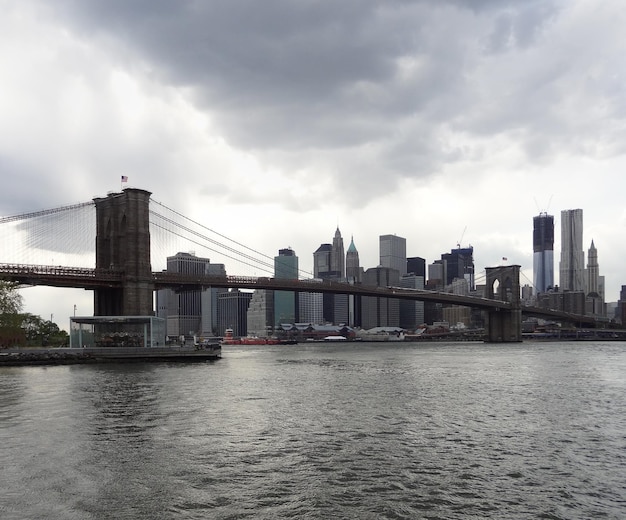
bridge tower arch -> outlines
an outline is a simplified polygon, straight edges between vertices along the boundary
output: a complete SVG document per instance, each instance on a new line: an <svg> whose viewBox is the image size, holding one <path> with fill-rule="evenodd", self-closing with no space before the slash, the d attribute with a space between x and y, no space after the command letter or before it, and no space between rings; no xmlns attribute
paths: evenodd
<svg viewBox="0 0 626 520"><path fill-rule="evenodd" d="M511 308L498 308L489 310L487 318L487 342L517 342L522 341L521 325L522 319L520 291L520 265L515 265L491 267L486 268L486 291L485 298L497 300L509 303Z"/></svg>
<svg viewBox="0 0 626 520"><path fill-rule="evenodd" d="M119 193L111 193L106 197L94 199L96 210L96 269L114 269L123 272L122 288L97 288L94 293L94 316L148 316L153 314L153 285L150 254L149 209L150 192L140 189L128 188Z"/></svg>

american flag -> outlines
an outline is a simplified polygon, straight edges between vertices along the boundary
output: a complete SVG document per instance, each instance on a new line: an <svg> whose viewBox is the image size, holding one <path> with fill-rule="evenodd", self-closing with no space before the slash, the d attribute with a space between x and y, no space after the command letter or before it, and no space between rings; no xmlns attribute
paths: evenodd
<svg viewBox="0 0 626 520"><path fill-rule="evenodd" d="M124 175L122 175L121 178L121 182L123 183L128 181L128 177Z"/></svg>

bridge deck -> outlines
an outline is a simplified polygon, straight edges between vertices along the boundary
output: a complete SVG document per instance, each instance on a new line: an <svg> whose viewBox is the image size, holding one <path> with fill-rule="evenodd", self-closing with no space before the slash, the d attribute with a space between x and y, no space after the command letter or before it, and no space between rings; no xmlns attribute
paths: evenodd
<svg viewBox="0 0 626 520"><path fill-rule="evenodd" d="M379 287L330 281L306 280L287 280L264 277L224 276L202 275L186 275L161 271L152 273L150 281L155 289L170 288L178 291L191 290L206 287L216 287L246 289L261 289L319 293L351 294L363 296L395 298L464 306L489 310L497 309L510 310L512 305L508 302L477 297L456 295L441 292L393 287ZM12 264L0 264L0 278L26 285L41 285L90 289L101 287L122 287L124 283L124 272L113 270L76 267ZM593 326L597 321L592 317L572 314L557 310L544 309L533 307L522 307L522 312L527 315L564 320L586 326Z"/></svg>

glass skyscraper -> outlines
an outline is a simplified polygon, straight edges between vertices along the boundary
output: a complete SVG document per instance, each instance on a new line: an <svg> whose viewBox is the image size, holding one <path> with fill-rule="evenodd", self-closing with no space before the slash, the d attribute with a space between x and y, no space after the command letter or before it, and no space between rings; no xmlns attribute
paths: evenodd
<svg viewBox="0 0 626 520"><path fill-rule="evenodd" d="M400 276L406 274L407 270L406 239L395 235L382 235L379 237L380 259L380 266L397 270Z"/></svg>
<svg viewBox="0 0 626 520"><path fill-rule="evenodd" d="M554 287L554 217L543 212L533 218L533 283L536 293L543 293Z"/></svg>
<svg viewBox="0 0 626 520"><path fill-rule="evenodd" d="M282 323L295 323L298 318L298 312L297 293L290 291L274 291L274 315L275 325L279 325ZM279 255L274 258L274 277L278 279L290 279L297 280L299 271L298 258L295 253L291 248L279 249Z"/></svg>

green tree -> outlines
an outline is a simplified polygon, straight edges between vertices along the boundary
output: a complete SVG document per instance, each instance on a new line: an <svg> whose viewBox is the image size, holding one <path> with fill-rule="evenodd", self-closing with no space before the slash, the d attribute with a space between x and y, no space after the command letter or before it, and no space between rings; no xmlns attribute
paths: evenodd
<svg viewBox="0 0 626 520"><path fill-rule="evenodd" d="M17 314L22 311L23 304L22 295L18 292L16 283L4 280L0 280L0 315L9 314Z"/></svg>
<svg viewBox="0 0 626 520"><path fill-rule="evenodd" d="M60 346L69 344L69 335L64 331L59 329L57 324L48 320L43 320L40 316L27 313L21 315L22 320L21 327L25 334L27 346Z"/></svg>
<svg viewBox="0 0 626 520"><path fill-rule="evenodd" d="M0 347L13 346L19 344L23 344L24 338L24 334L21 328L22 316L19 314L23 305L22 298L17 289L17 284L4 280L0 280Z"/></svg>

